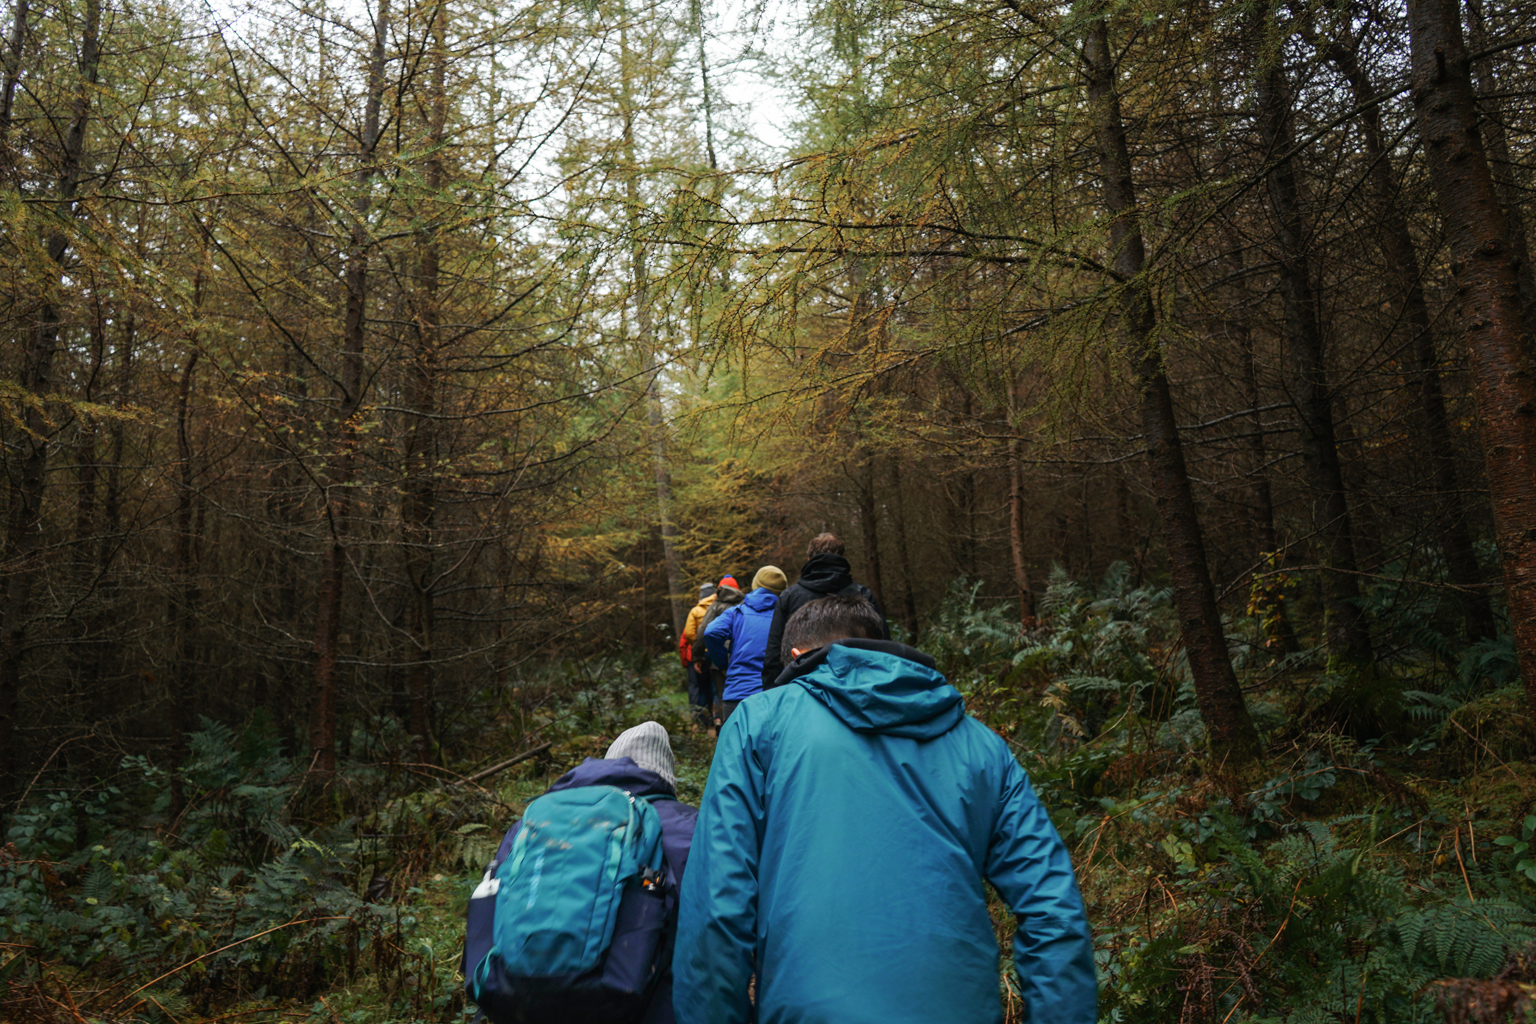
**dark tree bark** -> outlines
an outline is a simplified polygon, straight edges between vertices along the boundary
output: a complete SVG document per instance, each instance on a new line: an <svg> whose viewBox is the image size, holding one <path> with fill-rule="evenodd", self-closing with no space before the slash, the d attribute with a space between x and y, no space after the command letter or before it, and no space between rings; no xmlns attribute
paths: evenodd
<svg viewBox="0 0 1536 1024"><path fill-rule="evenodd" d="M1505 231L1514 260L1521 293L1523 317L1529 333L1531 324L1536 321L1536 267L1531 262L1526 225L1521 206L1522 191L1517 177L1518 165L1510 150L1499 83L1490 56L1474 68L1481 122L1480 128L1496 191L1505 219ZM1483 0L1467 0L1466 5L1473 49L1478 52L1488 49L1491 44ZM1526 359L1533 358L1529 348Z"/></svg>
<svg viewBox="0 0 1536 1024"><path fill-rule="evenodd" d="M17 755L15 730L34 588L41 573L41 522L52 430L42 404L54 388L54 359L59 344L63 275L70 246L69 221L73 219L82 170L81 161L90 118L91 100L99 74L101 0L87 0L78 63L79 80L61 150L56 194L43 240L50 276L30 330L26 330L18 384L36 400L23 411L23 431L19 435L3 562L8 575L0 624L0 799L9 798L15 790Z"/></svg>
<svg viewBox="0 0 1536 1024"><path fill-rule="evenodd" d="M1146 262L1126 133L1121 113L1107 22L1102 18L1090 23L1082 49L1103 179L1104 203L1112 218L1110 229L1114 271L1122 282L1121 321L1141 396L1141 415L1154 493L1169 555L1175 603L1202 716L1217 755L1239 762L1256 756L1259 741L1230 660L1178 430L1168 379L1155 331L1156 321L1149 286L1144 276Z"/></svg>
<svg viewBox="0 0 1536 1024"><path fill-rule="evenodd" d="M1270 162L1265 176L1276 221L1279 277L1292 378L1292 390L1300 423L1303 461L1314 497L1314 519L1321 554L1326 640L1330 657L1364 665L1372 659L1369 629L1359 602L1358 566L1333 412L1333 395L1326 366L1325 346L1307 252L1307 234L1292 151L1294 147L1289 124L1290 101L1282 69L1276 66L1263 70L1258 77L1259 125Z"/></svg>
<svg viewBox="0 0 1536 1024"><path fill-rule="evenodd" d="M636 332L643 359L649 363L646 391L647 417L653 461L655 491L664 566L668 587L668 605L675 639L681 636L692 603L688 598L676 546L677 530L671 516L672 494L667 429L660 390L662 361L653 326L649 278L645 244L640 234L642 203L639 186L639 167L635 143L635 121L637 114L631 93L631 76L633 65L628 45L627 29L621 29L621 106L623 117L622 145L626 169L625 181L630 239L630 271Z"/></svg>
<svg viewBox="0 0 1536 1024"><path fill-rule="evenodd" d="M916 638L919 626L915 599L914 577L910 555L911 546L906 514L906 500L899 458L893 456L889 461L892 490L890 506L893 511L899 568L902 576L902 597L903 619L909 638Z"/></svg>
<svg viewBox="0 0 1536 1024"><path fill-rule="evenodd" d="M172 674L170 720L173 760L179 765L185 759L187 726L194 720L194 619L198 593L194 563L194 458L191 440L190 408L196 368L200 357L194 333L178 391L176 423L177 442L176 503L175 587L170 613L175 635L176 665ZM179 815L183 805L181 777L178 771L172 778L172 817ZM200 271L195 290L201 298L202 276Z"/></svg>
<svg viewBox="0 0 1536 1024"><path fill-rule="evenodd" d="M1408 0L1413 101L1441 214L1456 285L1457 314L1467 345L1507 600L1530 713L1536 716L1536 387L1527 355L1528 325L1524 322L1517 269L1496 187L1478 128L1476 101L1456 0Z"/></svg>
<svg viewBox="0 0 1536 1024"><path fill-rule="evenodd" d="M1033 629L1038 625L1037 610L1028 567L1024 531L1025 518L1024 509L1023 439L1014 418L1018 413L1018 379L1014 378L1009 391L1009 440L1008 451L1009 485L1009 541L1014 581L1018 596L1021 625L1026 629Z"/></svg>
<svg viewBox="0 0 1536 1024"><path fill-rule="evenodd" d="M968 461L958 480L959 498L953 502L960 521L957 529L951 531L954 537L954 557L965 573L968 579L974 582L979 575L976 517L977 496L979 491L977 477L973 464ZM962 401L962 414L961 425L975 422L976 414L973 397L970 390L960 383L959 388Z"/></svg>
<svg viewBox="0 0 1536 1024"><path fill-rule="evenodd" d="M1239 358L1240 380L1244 402L1252 412L1253 426L1247 437L1249 464L1245 474L1248 482L1250 508L1248 518L1252 547L1259 557L1258 564L1279 567L1281 548L1279 533L1276 527L1273 494L1268 472L1268 453L1260 421L1260 389L1255 357L1253 333L1245 320L1233 325ZM1266 643L1276 645L1284 653L1296 653L1300 647L1278 586L1273 588L1256 580L1251 586L1251 601L1258 607L1266 629ZM1244 268L1242 250L1234 234L1229 234L1228 243L1232 253L1231 262L1240 277Z"/></svg>
<svg viewBox="0 0 1536 1024"><path fill-rule="evenodd" d="M703 0L690 0L690 17L693 29L697 39L697 50L700 69L701 89L701 106L704 117L706 153L711 171L717 170L717 157L714 144L713 125L713 109L706 49L706 33L703 15Z"/></svg>
<svg viewBox="0 0 1536 1024"><path fill-rule="evenodd" d="M87 635L98 636L108 627L108 612L99 609L109 607L121 584L111 568L122 545L123 469L126 435L124 419L119 415L110 421L106 431L105 479L94 549L94 575L99 596L98 610L89 617L84 630ZM114 383L111 404L121 414L128 406L138 328L137 319L131 310L124 315L119 340L114 347L113 368ZM87 718L95 718L104 697L101 684L115 650L113 645L97 641L85 653L80 683L86 696Z"/></svg>
<svg viewBox="0 0 1536 1024"><path fill-rule="evenodd" d="M859 475L854 479L859 492L859 513L866 567L863 583L870 588L877 600L889 609L884 588L880 519L884 481L877 446L865 438L863 416L855 417L855 426L848 444L857 461ZM868 264L862 258L851 256L846 259L846 272L853 301L849 307L841 341L848 352L858 352L872 344L879 346L880 336L878 320L873 314L875 304L869 278ZM874 383L875 394L882 394L883 380Z"/></svg>
<svg viewBox="0 0 1536 1024"><path fill-rule="evenodd" d="M1361 111L1360 120L1366 155L1371 163L1371 186L1379 217L1376 235L1388 268L1396 275L1395 284L1403 305L1403 320L1413 337L1413 353L1421 423L1431 455L1434 486L1443 513L1442 546L1450 582L1458 587L1466 635L1473 640L1493 637L1496 628L1489 596L1481 589L1482 579L1468 526L1468 515L1457 479L1455 447L1441 384L1432 318L1422 285L1418 255L1398 196L1390 153L1383 137L1379 103L1372 102L1376 95L1368 76L1357 57L1358 41L1320 43L1314 38L1309 40L1335 65L1348 82Z"/></svg>
<svg viewBox="0 0 1536 1024"><path fill-rule="evenodd" d="M410 728L417 745L417 760L427 762L430 756L432 670L435 603L434 527L437 505L436 461L437 457L436 413L439 348L441 343L440 280L440 240L436 229L427 230L420 253L420 277L416 303L415 350L407 372L407 404L414 414L407 437L406 472L402 514L411 606L409 615L410 661L407 674L410 699ZM445 13L443 1L433 7L429 32L431 44L429 155L424 176L427 191L435 200L444 183L443 155L447 108L445 81Z"/></svg>
<svg viewBox="0 0 1536 1024"><path fill-rule="evenodd" d="M100 457L101 423L95 415L83 412L78 419L76 446L76 508L71 573L81 604L90 608L92 592L99 586L94 555L99 527L100 501ZM83 725L91 720L90 700L94 690L93 670L98 656L100 617L94 610L74 616L68 625L76 643L69 659L71 677L67 690L58 696L70 721ZM90 369L82 388L82 396L88 403L100 400L100 385L107 363L107 335L99 292L93 296L93 313L88 330ZM66 747L58 759L62 767L70 763L70 750Z"/></svg>
<svg viewBox="0 0 1536 1024"><path fill-rule="evenodd" d="M380 137L380 112L385 85L385 50L389 21L388 0L379 0L356 174L357 188L345 277L346 299L338 410L333 434L336 443L327 482L325 511L329 541L319 587L314 648L315 660L309 743L315 771L327 777L335 770L341 612L348 564L347 535L353 500L351 495L358 441L357 417L362 407L367 317L368 276L371 242L367 219L371 206L368 188L377 171L377 148Z"/></svg>
<svg viewBox="0 0 1536 1024"><path fill-rule="evenodd" d="M861 472L858 479L860 524L865 560L864 582L871 590L878 601L885 602L882 587L882 572L878 507L876 497L878 481L875 456L870 454L861 461Z"/></svg>
<svg viewBox="0 0 1536 1024"><path fill-rule="evenodd" d="M1023 476L1020 458L1021 442L1016 438L1010 444L1009 534L1013 576L1019 602L1020 624L1027 629L1035 628L1038 624L1036 604L1029 573L1024 541L1024 509Z"/></svg>
<svg viewBox="0 0 1536 1024"><path fill-rule="evenodd" d="M20 180L15 176L11 137L15 95L21 79L22 59L26 37L29 12L29 0L16 0L11 34L7 44L3 81L0 81L0 177L4 177L6 186L20 189Z"/></svg>

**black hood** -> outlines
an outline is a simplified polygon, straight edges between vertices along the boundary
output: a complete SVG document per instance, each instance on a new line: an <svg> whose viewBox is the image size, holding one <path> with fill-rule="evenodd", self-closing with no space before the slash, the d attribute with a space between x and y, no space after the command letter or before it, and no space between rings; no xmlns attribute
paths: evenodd
<svg viewBox="0 0 1536 1024"><path fill-rule="evenodd" d="M808 559L802 570L798 585L822 595L837 594L852 584L851 567L847 559L841 555L828 553L815 555Z"/></svg>

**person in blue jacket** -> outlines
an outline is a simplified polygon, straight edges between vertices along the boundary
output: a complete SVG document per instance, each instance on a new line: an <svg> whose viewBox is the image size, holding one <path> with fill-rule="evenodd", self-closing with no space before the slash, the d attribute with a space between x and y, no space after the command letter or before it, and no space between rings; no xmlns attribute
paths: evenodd
<svg viewBox="0 0 1536 1024"><path fill-rule="evenodd" d="M698 821L689 871L683 881L674 969L678 1024L889 1024L1002 1022L997 947L982 880L990 881L1017 917L1013 943L1016 982L1029 1024L1093 1024L1096 1018L1096 982L1091 935L1067 851L1019 764L1000 737L965 713L962 698L926 654L898 643L864 638L880 635L881 619L871 604L855 596L831 596L802 607L784 628L787 683L748 700L720 733ZM755 973L755 1014L748 983Z"/></svg>
<svg viewBox="0 0 1536 1024"><path fill-rule="evenodd" d="M662 843L669 886L668 902L674 905L681 880L685 875L698 811L676 799L675 759L666 729L657 722L647 721L620 734L609 747L604 759L588 758L549 787L550 792L586 786L601 785L615 786L637 797L650 795L662 827ZM669 969L659 978L638 1024L673 1024L673 974ZM492 869L508 856L521 823L517 822L507 832L492 863ZM466 962L462 967L467 978L474 966Z"/></svg>
<svg viewBox="0 0 1536 1024"><path fill-rule="evenodd" d="M754 576L750 590L742 602L716 617L704 630L705 648L712 663L726 666L722 698L722 722L729 719L739 703L747 697L762 691L762 672L774 610L780 594L787 586L787 578L775 565L761 567Z"/></svg>

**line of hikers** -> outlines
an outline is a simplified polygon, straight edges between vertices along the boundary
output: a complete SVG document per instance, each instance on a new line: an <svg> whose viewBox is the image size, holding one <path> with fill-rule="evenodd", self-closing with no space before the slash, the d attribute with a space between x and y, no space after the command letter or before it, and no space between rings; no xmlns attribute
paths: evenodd
<svg viewBox="0 0 1536 1024"><path fill-rule="evenodd" d="M887 1024L1002 1021L998 951L983 883L990 883L1015 917L1010 990L1030 1024L1092 1024L1097 1015L1091 934L1067 851L1006 741L965 713L962 697L923 652L889 640L884 615L867 595L850 591L843 559L843 586L829 591L810 586L778 621L794 592L760 570L737 608L757 625L731 624L703 632L711 663L726 663L719 736L700 809L677 801L673 752L664 727L649 721L618 736L603 759L588 759L533 801L507 835L470 902L464 964L467 992L494 1024L745 1024ZM749 639L772 634L778 642L762 649L756 679L732 672ZM825 534L814 541L806 568L841 547ZM759 590L775 599L750 607ZM783 667L768 679L770 657Z"/></svg>
<svg viewBox="0 0 1536 1024"><path fill-rule="evenodd" d="M868 601L881 615L881 639L889 639L889 629L878 601L869 589L853 580L843 543L836 535L826 531L811 539L799 580L790 587L783 571L773 564L761 567L744 593L732 574L700 587L698 603L689 611L679 642L679 654L686 671L689 699L701 724L718 728L744 698L772 686L785 667L780 650L785 624L799 608L812 601L831 595L858 596Z"/></svg>

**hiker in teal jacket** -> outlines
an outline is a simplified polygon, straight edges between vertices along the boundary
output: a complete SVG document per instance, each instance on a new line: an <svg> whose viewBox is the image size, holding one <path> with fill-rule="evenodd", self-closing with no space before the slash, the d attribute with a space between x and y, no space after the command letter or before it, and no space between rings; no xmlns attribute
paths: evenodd
<svg viewBox="0 0 1536 1024"><path fill-rule="evenodd" d="M720 733L681 892L674 999L678 1024L874 1024L1002 1022L996 944L982 880L991 881L1017 917L1013 944L1018 985L1029 1024L1094 1024L1097 988L1090 933L1068 854L1023 771L1000 737L964 713L962 698L922 652L888 641L834 638L878 635L880 616L865 600L839 596L807 604L785 627L786 684L745 701ZM748 981L756 974L754 1016Z"/></svg>

